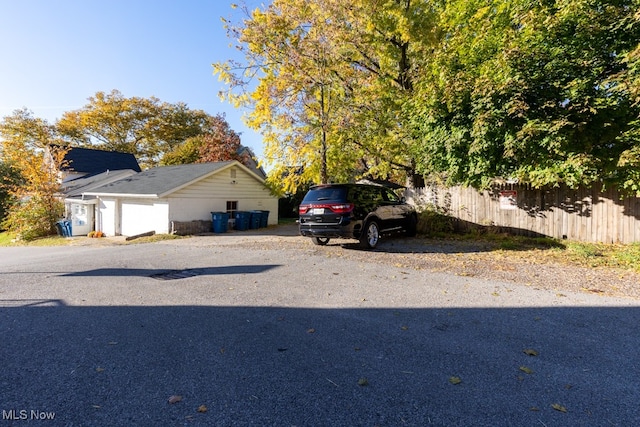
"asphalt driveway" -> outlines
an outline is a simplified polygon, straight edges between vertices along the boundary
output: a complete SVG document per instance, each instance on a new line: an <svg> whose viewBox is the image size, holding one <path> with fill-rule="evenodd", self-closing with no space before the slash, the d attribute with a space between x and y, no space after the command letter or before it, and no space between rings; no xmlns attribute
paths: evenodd
<svg viewBox="0 0 640 427"><path fill-rule="evenodd" d="M611 298L583 293L560 293L524 286L381 264L363 257L343 257L313 246L274 244L301 237L271 229L264 233L232 233L138 245L101 245L40 248L0 248L0 425L110 426L115 425L158 426L238 425L353 426L439 425L512 426L636 425L640 417L640 365L638 361L640 308L639 300Z"/></svg>

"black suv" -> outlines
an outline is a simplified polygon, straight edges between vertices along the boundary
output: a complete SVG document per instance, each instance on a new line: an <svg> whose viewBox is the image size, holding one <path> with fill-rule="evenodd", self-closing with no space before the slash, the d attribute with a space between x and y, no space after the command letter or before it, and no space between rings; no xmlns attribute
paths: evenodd
<svg viewBox="0 0 640 427"><path fill-rule="evenodd" d="M407 235L412 236L416 235L417 217L416 211L390 189L382 186L361 184L325 184L311 187L299 207L299 231L302 236L311 237L314 244L321 245L326 245L331 238L347 238L359 240L361 245L366 248L374 248L378 243L381 234L396 231L404 231Z"/></svg>

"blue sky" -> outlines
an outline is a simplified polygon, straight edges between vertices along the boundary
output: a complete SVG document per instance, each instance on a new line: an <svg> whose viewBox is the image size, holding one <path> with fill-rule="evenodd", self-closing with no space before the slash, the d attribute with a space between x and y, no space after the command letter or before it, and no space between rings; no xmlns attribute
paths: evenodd
<svg viewBox="0 0 640 427"><path fill-rule="evenodd" d="M262 152L261 136L244 126L241 119L243 112L220 100L217 95L223 84L212 73L212 63L226 60L237 54L226 34L220 17L238 20L240 11L231 7L230 0L0 0L0 118L10 114L16 109L26 107L39 117L53 123L64 112L82 108L96 92L117 89L126 97L156 97L162 101L172 103L183 102L193 109L201 109L213 115L224 113L232 129L241 134L242 143L252 148L259 158ZM253 10L261 1L247 1Z"/></svg>

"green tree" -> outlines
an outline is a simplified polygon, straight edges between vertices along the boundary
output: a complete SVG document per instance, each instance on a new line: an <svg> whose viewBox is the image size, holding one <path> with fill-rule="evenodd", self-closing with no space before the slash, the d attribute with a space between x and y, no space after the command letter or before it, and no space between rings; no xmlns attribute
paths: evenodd
<svg viewBox="0 0 640 427"><path fill-rule="evenodd" d="M451 184L461 183L482 187L495 177L513 177L538 187L563 183L573 187L602 181L616 183L625 188L636 190L639 183L633 173L638 161L638 123L639 105L633 95L637 74L634 70L640 32L637 0L604 1L600 0L576 0L541 2L522 0L506 0L487 2L472 0L450 1L440 17L438 46L430 60L429 71L423 74L416 86L417 97L406 106L416 141L414 154L421 172L444 179Z"/></svg>
<svg viewBox="0 0 640 427"><path fill-rule="evenodd" d="M165 153L160 161L160 165L175 165L197 163L200 155L200 149L204 143L204 136L202 135L187 138L182 144L177 145L170 151Z"/></svg>

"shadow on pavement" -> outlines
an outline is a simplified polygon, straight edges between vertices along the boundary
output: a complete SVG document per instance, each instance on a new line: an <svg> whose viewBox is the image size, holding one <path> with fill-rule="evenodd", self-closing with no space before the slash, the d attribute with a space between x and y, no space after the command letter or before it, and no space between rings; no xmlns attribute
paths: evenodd
<svg viewBox="0 0 640 427"><path fill-rule="evenodd" d="M179 270L157 269L121 268L101 268L70 273L60 274L61 277L73 277L84 276L88 277L107 276L120 277L127 276L150 277L155 278L159 276L174 274L183 274L189 277L204 275L221 275L244 274L253 274L262 273L275 268L279 267L279 265L267 265L247 265L225 266L202 268L195 268Z"/></svg>
<svg viewBox="0 0 640 427"><path fill-rule="evenodd" d="M47 425L366 425L630 425L640 418L640 366L637 361L639 308L367 309L313 309L274 307L146 306L66 306L53 300L0 301L0 401L4 422L24 411L55 412L55 421ZM167 400L172 394L182 396L182 401L170 405Z"/></svg>

